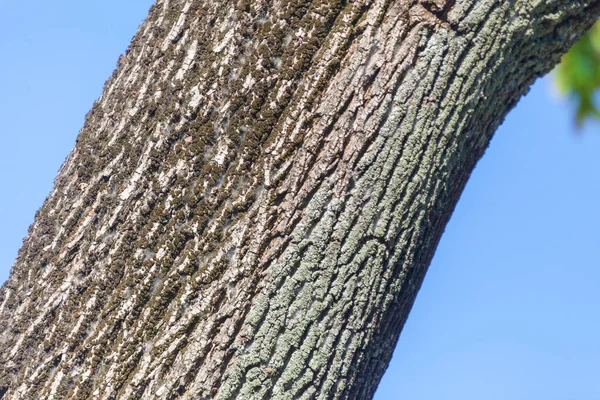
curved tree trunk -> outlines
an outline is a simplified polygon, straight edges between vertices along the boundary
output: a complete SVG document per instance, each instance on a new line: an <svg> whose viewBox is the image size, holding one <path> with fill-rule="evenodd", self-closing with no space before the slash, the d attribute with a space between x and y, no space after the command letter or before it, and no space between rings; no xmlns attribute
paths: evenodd
<svg viewBox="0 0 600 400"><path fill-rule="evenodd" d="M58 174L53 191L36 216L8 280L0 291L0 399L370 399L385 369L445 225L477 160L481 157L495 129L536 77L546 73L600 12L599 0L354 0L274 0L240 1L158 0L87 118L75 147Z"/></svg>

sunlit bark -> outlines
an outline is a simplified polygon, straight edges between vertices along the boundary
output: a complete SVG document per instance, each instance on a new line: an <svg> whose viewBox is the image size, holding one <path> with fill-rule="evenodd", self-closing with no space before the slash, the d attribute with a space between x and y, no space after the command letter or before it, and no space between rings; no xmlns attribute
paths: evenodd
<svg viewBox="0 0 600 400"><path fill-rule="evenodd" d="M36 216L8 280L0 291L0 399L370 399L383 374L442 232L477 160L482 156L494 131L535 78L549 71L563 53L600 13L600 1L484 0L358 0L198 1L159 0L153 7L87 118L75 147L58 174L53 190Z"/></svg>

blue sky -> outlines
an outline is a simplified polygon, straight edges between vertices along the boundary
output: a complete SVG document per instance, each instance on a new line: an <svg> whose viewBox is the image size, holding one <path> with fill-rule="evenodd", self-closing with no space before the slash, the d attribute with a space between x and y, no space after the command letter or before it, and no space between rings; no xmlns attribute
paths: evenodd
<svg viewBox="0 0 600 400"><path fill-rule="evenodd" d="M597 372L600 368L600 209L600 124L589 124L578 132L574 129L572 105L554 95L550 79L540 80L505 121L473 175L448 226L402 336L393 359L377 393L376 400L481 400L600 400ZM4 55L0 68L0 139L0 282L5 280L27 228L51 188L54 175L72 147L86 115L151 4L151 0L26 1L16 2L0 1L0 54Z"/></svg>

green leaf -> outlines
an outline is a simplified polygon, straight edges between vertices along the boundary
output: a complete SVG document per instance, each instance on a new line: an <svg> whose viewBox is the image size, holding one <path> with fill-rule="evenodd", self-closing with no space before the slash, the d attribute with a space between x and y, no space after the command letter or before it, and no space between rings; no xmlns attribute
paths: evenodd
<svg viewBox="0 0 600 400"><path fill-rule="evenodd" d="M557 68L555 76L556 83L560 91L572 97L577 104L576 121L580 125L588 117L600 118L600 109L593 99L600 86L600 20L575 44L563 58L561 63Z"/></svg>

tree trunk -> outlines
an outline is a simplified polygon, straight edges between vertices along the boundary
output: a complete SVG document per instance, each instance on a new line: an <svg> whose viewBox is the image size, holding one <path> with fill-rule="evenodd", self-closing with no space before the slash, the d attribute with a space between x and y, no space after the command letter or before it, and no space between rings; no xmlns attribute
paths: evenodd
<svg viewBox="0 0 600 400"><path fill-rule="evenodd" d="M7 281L0 291L0 399L370 399L384 372L442 232L470 174L500 122L537 77L549 71L561 55L600 13L600 0L387 0L239 1L159 0L153 7L88 116L72 152L60 170L53 190L36 217Z"/></svg>

